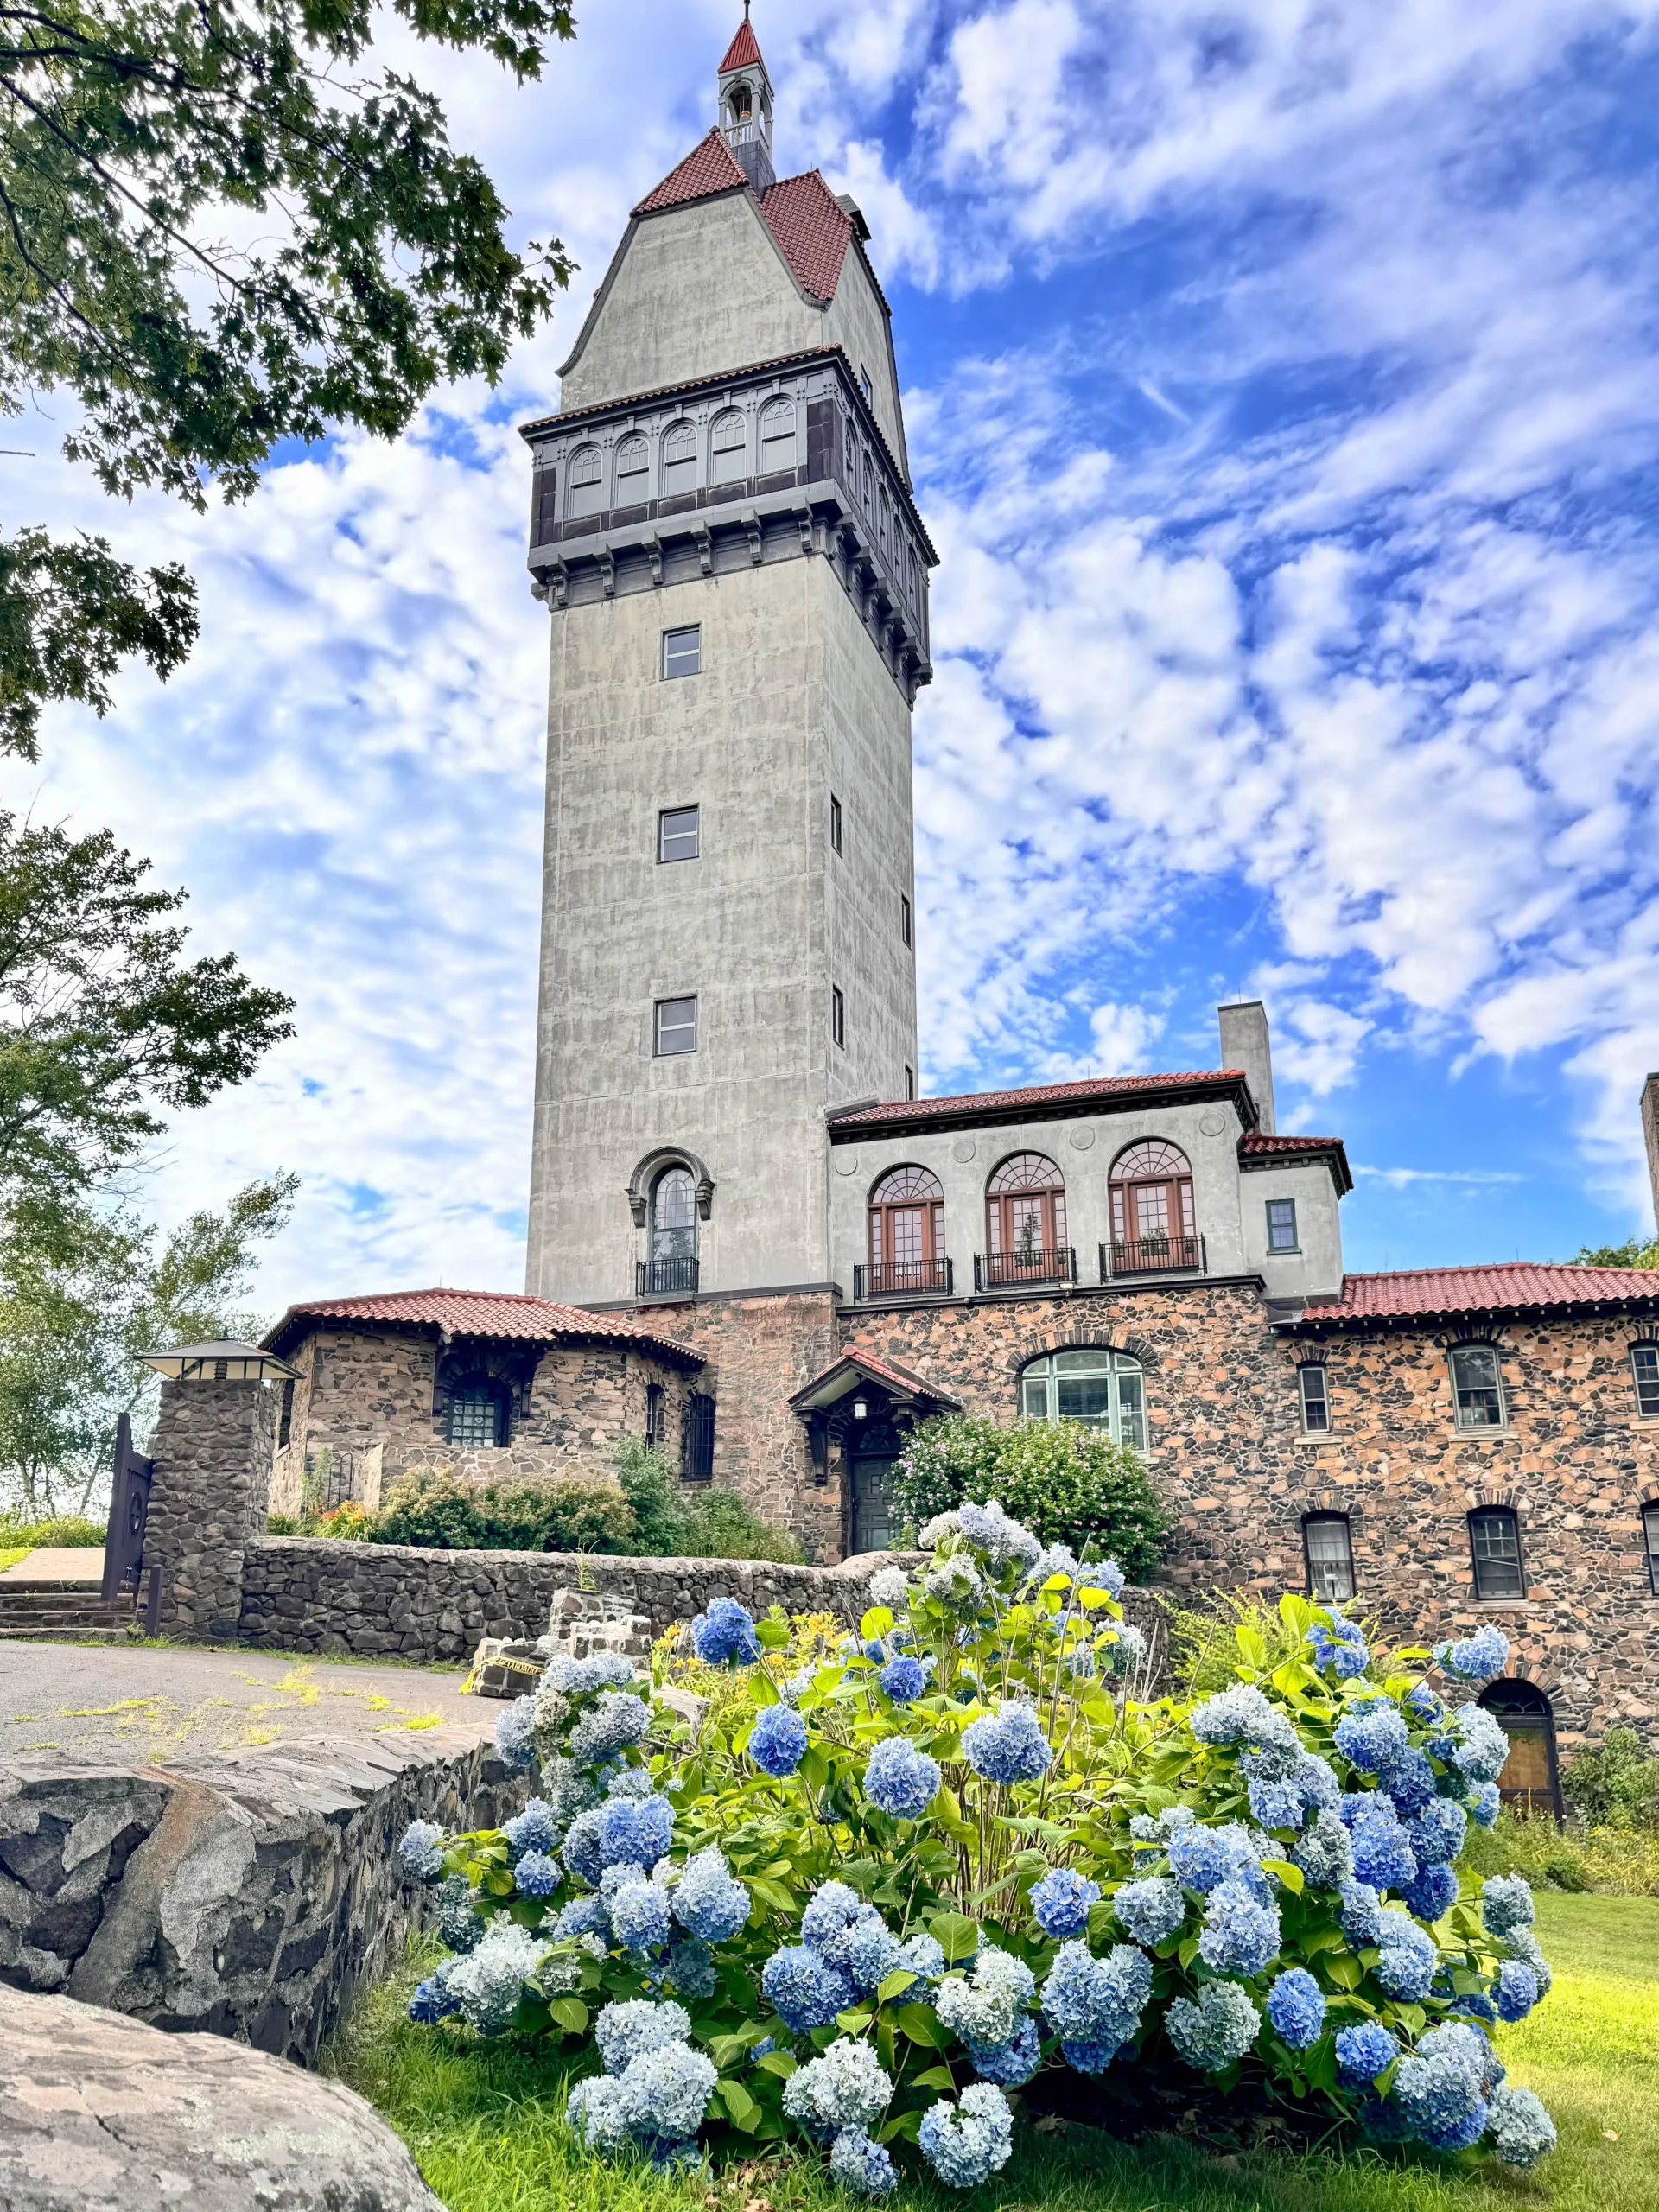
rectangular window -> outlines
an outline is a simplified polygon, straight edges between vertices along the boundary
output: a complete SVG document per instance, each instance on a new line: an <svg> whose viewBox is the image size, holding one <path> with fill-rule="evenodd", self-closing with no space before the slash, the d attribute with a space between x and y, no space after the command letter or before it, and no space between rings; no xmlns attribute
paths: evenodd
<svg viewBox="0 0 1659 2212"><path fill-rule="evenodd" d="M831 1024L833 1042L837 1047L844 1049L845 1040L844 997L840 987L832 986L831 999Z"/></svg>
<svg viewBox="0 0 1659 2212"><path fill-rule="evenodd" d="M1649 1586L1652 1594L1659 1595L1659 1503L1653 1503L1643 1507L1642 1516Z"/></svg>
<svg viewBox="0 0 1659 2212"><path fill-rule="evenodd" d="M701 671L700 626L694 626L666 631L663 633L662 672L664 680L696 675Z"/></svg>
<svg viewBox="0 0 1659 2212"><path fill-rule="evenodd" d="M658 861L662 862L696 860L700 854L700 810L697 806L661 810L658 817Z"/></svg>
<svg viewBox="0 0 1659 2212"><path fill-rule="evenodd" d="M1309 1594L1325 1602L1346 1602L1356 1594L1350 1522L1344 1514L1322 1513L1304 1516L1303 1531Z"/></svg>
<svg viewBox="0 0 1659 2212"><path fill-rule="evenodd" d="M1659 1345L1643 1344L1631 1346L1630 1355L1638 1414L1643 1416L1659 1416Z"/></svg>
<svg viewBox="0 0 1659 2212"><path fill-rule="evenodd" d="M830 841L834 851L839 855L842 849L842 811L841 803L835 795L831 793L830 805Z"/></svg>
<svg viewBox="0 0 1659 2212"><path fill-rule="evenodd" d="M1523 1598L1526 1592L1521 1559L1516 1515L1509 1508L1481 1508L1469 1516L1475 1595L1483 1599Z"/></svg>
<svg viewBox="0 0 1659 2212"><path fill-rule="evenodd" d="M683 1403L682 1423L681 1473L683 1479L705 1482L712 1479L714 1469L715 1421L715 1401L706 1394L689 1393Z"/></svg>
<svg viewBox="0 0 1659 2212"><path fill-rule="evenodd" d="M903 944L908 948L912 945L912 913L911 902L907 895L901 894L901 936Z"/></svg>
<svg viewBox="0 0 1659 2212"><path fill-rule="evenodd" d="M654 1050L657 1056L671 1056L695 1052L697 1043L697 1001L693 996L655 1002Z"/></svg>
<svg viewBox="0 0 1659 2212"><path fill-rule="evenodd" d="M916 1096L915 1076L913 1069L906 1064L904 1070L905 1085L905 1096L906 1100L914 1100Z"/></svg>
<svg viewBox="0 0 1659 2212"><path fill-rule="evenodd" d="M295 1379L291 1377L283 1382L277 1445L279 1450L287 1448L291 1440L293 1402L296 1385Z"/></svg>
<svg viewBox="0 0 1659 2212"><path fill-rule="evenodd" d="M873 383L870 373L866 366L861 365L859 372L859 384L861 391L867 402L873 405L874 394Z"/></svg>
<svg viewBox="0 0 1659 2212"><path fill-rule="evenodd" d="M1303 1430L1310 1433L1328 1432L1331 1425L1325 1371L1322 1364L1310 1363L1300 1367L1298 1371Z"/></svg>
<svg viewBox="0 0 1659 2212"><path fill-rule="evenodd" d="M1456 1347L1450 1355L1457 1427L1468 1429L1497 1428L1503 1427L1505 1415L1497 1352L1489 1345Z"/></svg>
<svg viewBox="0 0 1659 2212"><path fill-rule="evenodd" d="M1295 1201L1289 1199L1274 1199L1266 1202L1268 1249L1270 1254L1296 1252L1299 1249Z"/></svg>
<svg viewBox="0 0 1659 2212"><path fill-rule="evenodd" d="M652 1383L647 1385L645 1395L645 1443L648 1449L661 1450L664 1437L664 1413L665 1394L663 1385Z"/></svg>

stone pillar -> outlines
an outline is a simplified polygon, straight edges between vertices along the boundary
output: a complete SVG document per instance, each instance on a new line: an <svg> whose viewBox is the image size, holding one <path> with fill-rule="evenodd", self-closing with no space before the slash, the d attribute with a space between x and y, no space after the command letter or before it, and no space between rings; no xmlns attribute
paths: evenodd
<svg viewBox="0 0 1659 2212"><path fill-rule="evenodd" d="M1659 1233L1659 1073L1649 1072L1646 1077L1641 1100L1643 1126L1649 1166L1655 1217L1656 1231Z"/></svg>
<svg viewBox="0 0 1659 2212"><path fill-rule="evenodd" d="M143 1550L144 1571L159 1563L163 1576L160 1631L199 1641L235 1638L239 1624L245 1551L249 1541L265 1533L281 1391L260 1381L162 1381L159 1417L149 1450L154 1466Z"/></svg>

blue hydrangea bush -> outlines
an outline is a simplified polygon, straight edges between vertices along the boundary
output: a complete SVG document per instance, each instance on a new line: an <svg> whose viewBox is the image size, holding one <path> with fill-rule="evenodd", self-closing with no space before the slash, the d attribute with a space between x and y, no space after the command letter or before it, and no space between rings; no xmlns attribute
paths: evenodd
<svg viewBox="0 0 1659 2212"><path fill-rule="evenodd" d="M433 1886L447 1958L415 1994L410 2016L440 2029L567 2037L577 2063L567 2120L595 2155L692 2165L719 2137L820 2144L833 2178L855 2195L886 2196L911 2161L957 2188L985 2183L1011 2156L1011 2092L1048 2073L1197 2086L1246 2106L1294 2107L1387 2142L1532 2166L1555 2139L1540 2101L1508 2082L1491 2037L1497 2023L1522 2019L1550 1987L1524 1880L1464 1881L1458 1868L1470 1824L1493 1821L1506 1738L1473 1695L1508 1660L1497 1630L1383 1660L1343 1613L1287 1594L1280 1607L1299 1652L1271 1670L1255 1630L1241 1626L1236 1681L1198 1703L1132 1699L1145 1644L1122 1611L1120 1571L1044 1546L995 1503L962 1505L924 1529L925 1569L878 1573L857 1634L791 1668L791 1629L718 1599L691 1628L697 1663L731 1682L695 1735L623 1658L556 1659L536 1694L506 1710L497 1742L510 1765L539 1771L537 1796L501 1830L451 1835L416 1822L400 1846L407 1878Z"/></svg>

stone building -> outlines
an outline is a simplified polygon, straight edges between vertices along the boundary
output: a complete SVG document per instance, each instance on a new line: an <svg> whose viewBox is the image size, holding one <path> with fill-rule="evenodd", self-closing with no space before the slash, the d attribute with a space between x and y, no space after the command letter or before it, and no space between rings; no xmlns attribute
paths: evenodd
<svg viewBox="0 0 1659 2212"><path fill-rule="evenodd" d="M551 632L544 906L526 1299L434 1292L295 1307L270 1341L299 1366L287 1452L378 1455L385 1470L443 1455L468 1466L602 1466L616 1433L652 1434L677 1455L684 1479L728 1482L830 1560L888 1540L886 1478L910 1427L940 1411L1083 1419L1142 1451L1178 1523L1168 1572L1176 1588L1309 1586L1427 1642L1494 1616L1512 1637L1514 1670L1492 1693L1518 1743L1512 1786L1551 1795L1555 1742L1628 1717L1653 1732L1659 1661L1659 1274L1524 1264L1356 1276L1344 1269L1339 1205L1351 1181L1340 1138L1277 1132L1267 1011L1255 1002L1221 1007L1217 1067L944 1098L917 1097L910 715L928 666L928 536L912 495L889 319L860 209L817 175L774 176L770 78L747 21L718 70L715 127L635 210L563 371L561 410L525 427L534 467L529 568ZM1643 1107L1659 1179L1659 1077Z"/></svg>

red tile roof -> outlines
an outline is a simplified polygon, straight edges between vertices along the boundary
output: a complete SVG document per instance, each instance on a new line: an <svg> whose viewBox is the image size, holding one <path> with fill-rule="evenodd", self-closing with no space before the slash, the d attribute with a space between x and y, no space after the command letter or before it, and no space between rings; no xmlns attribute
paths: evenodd
<svg viewBox="0 0 1659 2212"><path fill-rule="evenodd" d="M1252 1131L1241 1139L1241 1150L1248 1155L1284 1154L1325 1150L1342 1146L1342 1140L1332 1137L1281 1135Z"/></svg>
<svg viewBox="0 0 1659 2212"><path fill-rule="evenodd" d="M834 297L854 227L852 218L841 206L817 170L776 181L761 198L761 213L803 289L815 297L827 302Z"/></svg>
<svg viewBox="0 0 1659 2212"><path fill-rule="evenodd" d="M906 1398L914 1397L948 1409L959 1409L962 1402L957 1396L931 1384L916 1372L883 1357L861 1344L849 1344L830 1364L791 1397L790 1404L798 1407L844 1368L854 1368L872 1380L887 1384Z"/></svg>
<svg viewBox="0 0 1659 2212"><path fill-rule="evenodd" d="M632 211L635 217L739 187L747 188L749 181L732 154L721 130L715 127L678 165Z"/></svg>
<svg viewBox="0 0 1659 2212"><path fill-rule="evenodd" d="M637 1344L666 1355L683 1365L702 1367L702 1357L673 1339L660 1336L628 1314L600 1314L526 1295L435 1288L311 1301L291 1306L264 1339L275 1351L279 1338L297 1343L308 1322L360 1320L429 1327L448 1334L550 1343L563 1340Z"/></svg>
<svg viewBox="0 0 1659 2212"><path fill-rule="evenodd" d="M755 65L765 67L747 14L734 38L716 73L721 75L735 69Z"/></svg>
<svg viewBox="0 0 1659 2212"><path fill-rule="evenodd" d="M887 1101L829 1116L832 1137L891 1123L942 1120L988 1114L1011 1114L1024 1107L1042 1108L1067 1103L1083 1105L1094 1099L1108 1100L1173 1088L1228 1088L1248 1082L1242 1070L1213 1070L1182 1073L1093 1078L1071 1083L919 1100Z"/></svg>
<svg viewBox="0 0 1659 2212"><path fill-rule="evenodd" d="M1516 1313L1659 1302L1659 1271L1587 1267L1551 1262L1515 1262L1478 1266L1345 1275L1338 1301L1306 1306L1290 1325L1421 1319L1476 1313Z"/></svg>

